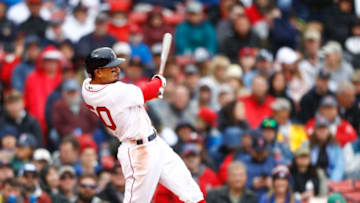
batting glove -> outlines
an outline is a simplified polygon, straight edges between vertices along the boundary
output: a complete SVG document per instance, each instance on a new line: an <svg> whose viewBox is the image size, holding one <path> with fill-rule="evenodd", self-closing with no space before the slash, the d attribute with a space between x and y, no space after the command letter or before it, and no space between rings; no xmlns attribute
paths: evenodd
<svg viewBox="0 0 360 203"><path fill-rule="evenodd" d="M166 86L166 78L161 75L157 74L155 75L154 75L152 79L157 78L159 78L161 81L161 85L164 89Z"/></svg>

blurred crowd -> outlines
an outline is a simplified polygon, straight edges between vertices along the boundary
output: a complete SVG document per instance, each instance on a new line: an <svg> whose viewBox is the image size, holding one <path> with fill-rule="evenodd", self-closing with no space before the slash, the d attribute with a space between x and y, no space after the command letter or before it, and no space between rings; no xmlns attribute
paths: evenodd
<svg viewBox="0 0 360 203"><path fill-rule="evenodd" d="M162 34L169 32L175 36L165 71L167 82L164 99L147 102L146 108L160 136L180 155L204 194L208 203L296 203L318 198L330 203L360 201L360 102L360 12L356 9L359 1L349 0L117 0L0 0L0 6L0 191L0 202L22 203L73 202L82 203L95 202L122 202L126 184L117 157L118 140L106 130L106 120L101 121L90 112L81 97L81 83L87 76L84 67L84 59L93 49L104 46L113 48L117 56L127 60L121 66L121 81L138 85L147 82L157 72L160 62ZM154 194L153 203L174 203L182 201L160 184ZM350 187L335 187L342 183Z"/></svg>

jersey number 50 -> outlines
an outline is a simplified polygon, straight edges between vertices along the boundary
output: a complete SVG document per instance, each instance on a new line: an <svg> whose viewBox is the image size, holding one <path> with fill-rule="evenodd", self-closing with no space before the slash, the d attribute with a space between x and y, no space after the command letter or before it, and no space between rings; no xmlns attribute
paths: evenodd
<svg viewBox="0 0 360 203"><path fill-rule="evenodd" d="M96 116L100 118L100 119L106 127L112 130L115 130L116 128L116 126L112 118L109 110L105 107L96 107L96 110L93 106L87 105L87 106L90 110L91 111L96 114ZM106 114L108 123L105 121L103 117L104 114Z"/></svg>

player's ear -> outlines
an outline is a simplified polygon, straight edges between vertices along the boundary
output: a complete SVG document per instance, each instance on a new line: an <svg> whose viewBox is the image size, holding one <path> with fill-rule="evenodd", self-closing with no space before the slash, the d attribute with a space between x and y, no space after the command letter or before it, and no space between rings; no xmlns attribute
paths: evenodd
<svg viewBox="0 0 360 203"><path fill-rule="evenodd" d="M95 69L94 71L94 75L98 76L96 77L101 77L102 75L102 71L101 73L100 69Z"/></svg>

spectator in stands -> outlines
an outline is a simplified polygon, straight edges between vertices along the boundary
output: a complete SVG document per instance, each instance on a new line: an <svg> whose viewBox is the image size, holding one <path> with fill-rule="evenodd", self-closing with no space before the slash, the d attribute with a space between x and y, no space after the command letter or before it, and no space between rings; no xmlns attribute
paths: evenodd
<svg viewBox="0 0 360 203"><path fill-rule="evenodd" d="M360 141L359 139L355 141L347 143L343 149L344 156L345 160L345 178L354 179L359 179L360 177Z"/></svg>
<svg viewBox="0 0 360 203"><path fill-rule="evenodd" d="M24 108L24 102L22 94L16 90L11 90L11 91L7 93L4 99L5 105L5 109L6 111L4 121L5 119L5 125L14 127L18 132L19 134L24 133L32 134L34 137L36 141L36 146L40 146L43 144L42 141L43 139L41 129L39 124L37 120L27 112Z"/></svg>
<svg viewBox="0 0 360 203"><path fill-rule="evenodd" d="M50 203L52 202L50 196L46 194L46 192L41 189L40 186L40 180L39 175L34 165L30 163L26 163L20 172L20 181L23 187L23 197L26 202L32 200L30 199L35 199L39 202Z"/></svg>
<svg viewBox="0 0 360 203"><path fill-rule="evenodd" d="M324 21L324 30L325 38L328 40L334 40L338 41L342 44L343 44L346 38L346 37L350 35L350 29L351 24L355 21L356 17L353 11L354 6L353 5L353 1L345 0L341 0L336 3L333 4L329 9L325 10L325 15L323 19Z"/></svg>
<svg viewBox="0 0 360 203"><path fill-rule="evenodd" d="M317 167L324 170L329 179L333 181L339 181L343 179L344 173L345 164L343 152L339 145L336 142L330 130L330 124L326 118L320 117L316 119L315 129L310 139L311 155L311 163Z"/></svg>
<svg viewBox="0 0 360 203"><path fill-rule="evenodd" d="M17 140L19 136L18 131L14 128L10 126L7 126L0 131L0 142L1 140L0 147L0 162L3 163L9 163L12 159L14 156L16 152L16 146Z"/></svg>
<svg viewBox="0 0 360 203"><path fill-rule="evenodd" d="M16 89L22 92L24 91L24 88L25 82L28 76L35 68L35 63L40 53L40 39L35 35L29 35L25 40L25 47L24 54L22 62L18 65L16 67L12 74L11 83L12 88Z"/></svg>
<svg viewBox="0 0 360 203"><path fill-rule="evenodd" d="M196 1L189 1L186 7L187 14L186 15L186 21L183 23L177 26L175 33L176 39L175 37L176 53L179 55L189 55L193 53L197 47L202 47L206 48L209 52L214 54L217 50L217 46L216 33L214 29L210 23L204 20L203 7L201 3Z"/></svg>
<svg viewBox="0 0 360 203"><path fill-rule="evenodd" d="M223 19L219 22L218 23L216 27L217 37L219 46L220 46L226 41L224 40L234 35L233 22L235 19L245 14L244 7L240 4L233 4L228 7L229 13L228 18Z"/></svg>
<svg viewBox="0 0 360 203"><path fill-rule="evenodd" d="M59 184L59 193L67 198L67 201L71 203L75 203L77 198L77 194L76 187L77 182L75 170L70 166L64 166L59 169L59 175L60 179Z"/></svg>
<svg viewBox="0 0 360 203"><path fill-rule="evenodd" d="M254 191L257 195L261 196L261 195L266 193L271 187L271 172L274 167L276 163L274 159L270 154L269 144L261 133L262 132L258 132L253 135L251 144L252 148L250 152L250 156L241 156L239 159L235 157L234 160L238 160L243 162L246 167L247 175L248 178L245 186Z"/></svg>
<svg viewBox="0 0 360 203"><path fill-rule="evenodd" d="M128 42L130 36L130 32L131 26L128 19L128 14L125 8L119 7L117 7L115 3L114 3L110 5L110 21L108 25L107 30L109 34L116 38L117 41L126 42Z"/></svg>
<svg viewBox="0 0 360 203"><path fill-rule="evenodd" d="M243 82L246 88L251 89L252 81L255 76L259 74L253 71L255 67L257 54L254 48L250 47L245 47L240 49L238 54L239 58L239 63L243 71Z"/></svg>
<svg viewBox="0 0 360 203"><path fill-rule="evenodd" d="M45 36L45 32L47 28L48 24L48 22L43 19L40 15L40 11L43 4L42 0L27 0L27 4L29 8L30 12L30 16L24 22L19 25L19 31L23 34L27 35L28 34L34 34L38 36L39 37L44 38Z"/></svg>
<svg viewBox="0 0 360 203"><path fill-rule="evenodd" d="M306 132L303 126L298 124L297 124L291 120L290 119L291 106L289 102L289 101L283 98L277 98L273 104L272 105L273 112L273 116L272 116L279 126L279 134L277 140L282 143L283 143L293 152L295 152L307 138Z"/></svg>
<svg viewBox="0 0 360 203"><path fill-rule="evenodd" d="M34 137L30 134L23 134L18 138L17 147L17 148L15 156L12 160L11 163L12 167L17 174L22 168L23 168L24 164L31 162L32 160L33 153L36 148L36 141Z"/></svg>
<svg viewBox="0 0 360 203"><path fill-rule="evenodd" d="M92 32L80 38L79 43L78 41L76 52L79 57L85 57L93 50L100 47L111 47L116 43L116 39L107 33L107 29L108 17L105 13L101 13L96 17L95 22L95 27L94 32Z"/></svg>
<svg viewBox="0 0 360 203"><path fill-rule="evenodd" d="M211 72L212 66L214 61L212 60L214 59L213 54L209 52L206 48L202 47L197 47L199 48L196 48L193 54L193 58L195 66L198 67L199 70L202 77L204 77L212 73Z"/></svg>
<svg viewBox="0 0 360 203"><path fill-rule="evenodd" d="M205 147L208 152L213 152L218 151L218 148L221 143L221 135L219 131L217 129L217 119L218 117L216 112L211 109L207 107L201 107L198 112L197 117L196 129L197 131L204 141Z"/></svg>
<svg viewBox="0 0 360 203"><path fill-rule="evenodd" d="M79 183L77 188L78 192L78 198L76 201L76 203L85 203L95 201L100 201L100 200L96 195L97 181L97 177L93 175L83 174L79 179Z"/></svg>
<svg viewBox="0 0 360 203"><path fill-rule="evenodd" d="M237 161L233 161L228 167L228 173L227 184L224 186L213 190L209 192L206 198L207 203L216 203L220 202L224 203L239 202L256 203L258 198L253 192L246 188L247 173L246 168L243 163Z"/></svg>
<svg viewBox="0 0 360 203"><path fill-rule="evenodd" d="M254 47L258 48L261 46L259 37L251 31L249 19L245 16L239 16L239 17L233 20L233 24L234 34L231 36L226 38L224 42L220 47L220 52L224 54L229 57L232 62L236 62L238 58L238 54L240 49L244 47Z"/></svg>
<svg viewBox="0 0 360 203"><path fill-rule="evenodd" d="M274 119L270 118L268 118L263 121L260 125L260 129L265 139L269 144L270 151L270 155L273 156L275 161L279 164L284 164L289 165L293 159L293 155L290 149L286 143L281 142L279 138L278 128L278 124L277 123Z"/></svg>
<svg viewBox="0 0 360 203"><path fill-rule="evenodd" d="M328 84L330 77L330 73L326 70L321 70L317 76L317 78L315 82L315 86L306 93L302 98L300 102L300 106L298 118L302 123L306 123L309 120L314 116L318 108L323 97L327 95L332 95L333 93L329 88Z"/></svg>
<svg viewBox="0 0 360 203"><path fill-rule="evenodd" d="M290 168L291 175L293 179L293 192L301 194L301 200L306 201L315 196L318 196L320 191L320 178L318 174L317 170L314 165L311 164L310 153L310 148L304 145L297 149L294 154L295 156L291 165Z"/></svg>
<svg viewBox="0 0 360 203"><path fill-rule="evenodd" d="M354 74L352 78L352 82L355 88L356 102L359 102L360 100L360 72L358 69Z"/></svg>
<svg viewBox="0 0 360 203"><path fill-rule="evenodd" d="M174 91L173 96L172 94L169 102L160 101L158 106L156 106L156 112L159 116L161 120L163 127L169 127L174 128L179 121L183 120L187 120L191 123L195 123L196 113L196 111L191 108L192 107L187 104L189 104L190 94L189 96L189 91L185 86L179 85Z"/></svg>
<svg viewBox="0 0 360 203"><path fill-rule="evenodd" d="M82 101L80 93L80 87L78 83L75 79L71 79L64 82L62 86L62 98L57 101L53 106L52 117L54 127L61 137L71 135L78 135L84 133L93 133L98 125L98 119L94 116L92 112L88 110L86 104Z"/></svg>
<svg viewBox="0 0 360 203"><path fill-rule="evenodd" d="M142 62L140 58L134 58L129 61L128 65L124 71L125 72L125 76L121 79L121 81L137 85L137 86L142 85L148 81L149 79L148 77L144 76L145 68L146 65Z"/></svg>
<svg viewBox="0 0 360 203"><path fill-rule="evenodd" d="M290 115L291 119L295 119L296 113L297 113L296 110L297 110L294 102L292 98L289 97L287 90L287 82L283 72L274 72L269 79L269 94L274 97L278 99L284 99L290 102L291 107L291 111Z"/></svg>
<svg viewBox="0 0 360 203"><path fill-rule="evenodd" d="M17 66L21 61L21 58L23 54L24 47L22 38L20 36L16 38L16 41L6 47L2 50L2 53L0 59L0 67L1 65L0 74L0 79L5 88L10 88L11 86L11 81L12 75L14 71ZM6 43L5 46L7 46Z"/></svg>
<svg viewBox="0 0 360 203"><path fill-rule="evenodd" d="M33 162L32 162L36 167L39 174L44 167L52 164L52 159L51 155L49 151L43 148L39 148L35 150L33 154Z"/></svg>
<svg viewBox="0 0 360 203"><path fill-rule="evenodd" d="M60 84L61 80L62 58L62 54L56 49L52 47L48 47L43 50L37 63L35 69L28 77L25 83L24 100L26 109L29 111L30 115L34 116L39 122L43 133L45 133L47 128L45 121L45 109L46 101L48 97L55 88ZM46 143L47 138L43 138L43 142Z"/></svg>
<svg viewBox="0 0 360 203"><path fill-rule="evenodd" d="M324 62L322 57L320 57L321 35L321 33L317 30L313 28L312 29L308 29L304 34L304 40L305 40L304 44L305 48L304 59L302 59L299 63L299 70L306 83L312 86L315 84L317 75L323 67L324 66Z"/></svg>
<svg viewBox="0 0 360 203"><path fill-rule="evenodd" d="M121 167L121 166L117 161L111 171L111 178L110 182L106 185L105 189L99 193L98 197L103 200L105 201L112 202L122 202L124 198L125 186L125 180Z"/></svg>
<svg viewBox="0 0 360 203"><path fill-rule="evenodd" d="M350 123L354 127L357 132L359 132L360 118L360 109L359 105L356 101L356 92L355 87L352 83L347 81L342 81L338 86L338 90L337 88L336 95L337 101L339 105L339 115L340 115L342 119L344 119Z"/></svg>
<svg viewBox="0 0 360 203"><path fill-rule="evenodd" d="M274 73L274 72L273 55L269 50L265 49L260 49L257 56L256 61L255 68L253 71L261 75L267 79L271 79L270 78Z"/></svg>
<svg viewBox="0 0 360 203"><path fill-rule="evenodd" d="M7 15L8 19L12 21L17 25L21 24L22 23L28 19L34 11L30 10L35 10L39 8L40 10L40 17L45 20L49 19L51 15L50 11L44 5L43 7L43 2L38 0L26 0L24 1L18 2L18 3L10 7L7 13ZM32 4L34 5L32 7L31 3Z"/></svg>
<svg viewBox="0 0 360 203"><path fill-rule="evenodd" d="M332 96L325 96L321 102L318 112L315 117L306 124L306 130L308 134L308 135L312 135L314 131L314 127L316 124L316 120L320 117L325 117L325 119L330 123L328 123L330 127L329 127L331 134L335 139L340 146L343 147L349 142L355 141L357 139L357 135L356 131L351 125L349 122L343 119L339 116L337 100Z"/></svg>
<svg viewBox="0 0 360 203"><path fill-rule="evenodd" d="M142 63L147 64L151 64L153 59L152 58L151 52L148 45L147 45L143 42L144 34L139 26L135 25L130 28L129 44L131 47L131 57L132 59L139 58Z"/></svg>
<svg viewBox="0 0 360 203"><path fill-rule="evenodd" d="M322 49L325 55L325 63L324 68L326 68L329 72L331 76L330 77L330 81L329 88L334 91L337 89L338 84L342 82L343 81L350 81L354 73L354 70L351 64L348 63L343 57L343 51L340 43L339 43L335 41L328 41L330 42L326 43Z"/></svg>
<svg viewBox="0 0 360 203"><path fill-rule="evenodd" d="M242 79L243 73L242 69L239 65L235 64L231 64L227 69L226 73L225 74L225 79L226 83L219 87L218 94L218 102L220 106L221 104L220 99L220 94L221 92L225 93L229 96L229 102L233 101L235 96L243 96L249 94L249 90L243 85L243 81ZM226 105L221 105L224 106Z"/></svg>
<svg viewBox="0 0 360 203"><path fill-rule="evenodd" d="M241 101L232 101L232 102L228 104L221 109L219 113L219 122L218 120L219 125L219 129L220 131L224 131L227 127L235 127L233 126L239 127L243 129L247 129L250 127L247 120L246 120L244 103Z"/></svg>
<svg viewBox="0 0 360 203"><path fill-rule="evenodd" d="M66 38L71 40L73 43L77 43L82 37L90 33L95 29L94 24L94 20L90 17L88 13L88 9L85 5L80 2L73 10L73 14L66 17L66 18L62 26L63 31Z"/></svg>
<svg viewBox="0 0 360 203"><path fill-rule="evenodd" d="M195 65L191 64L190 64L186 66L184 70L184 84L188 89L190 93L190 97L192 100L195 96L195 91L201 77L200 78L200 73L198 69Z"/></svg>
<svg viewBox="0 0 360 203"><path fill-rule="evenodd" d="M57 167L56 167L52 165L47 165L40 171L39 176L41 189L49 195L51 199L51 202L56 203L63 203L67 202L67 198L59 194L59 173Z"/></svg>
<svg viewBox="0 0 360 203"><path fill-rule="evenodd" d="M356 48L359 46L360 32L360 19L357 18L354 22L353 21L350 28L351 32L351 33L346 40L344 44L344 46L346 50L350 57L349 61L351 61L351 63L355 69L358 69L360 66L359 54L360 54L359 50Z"/></svg>
<svg viewBox="0 0 360 203"><path fill-rule="evenodd" d="M124 62L119 65L123 72L127 67L130 60L131 52L131 48L129 44L125 42L118 42L112 47L116 55L120 58L124 58L125 60Z"/></svg>
<svg viewBox="0 0 360 203"><path fill-rule="evenodd" d="M15 174L14 170L12 169L11 165L3 162L0 162L0 188L4 188L4 183L6 179L11 179L16 177Z"/></svg>
<svg viewBox="0 0 360 203"><path fill-rule="evenodd" d="M101 165L99 165L97 152L98 148L96 143L95 142L92 138L90 134L84 134L78 137L79 144L80 158L80 166L79 173L82 174L95 174L99 173L101 169Z"/></svg>
<svg viewBox="0 0 360 203"><path fill-rule="evenodd" d="M59 154L54 157L54 165L58 166L59 168L66 165L69 165L73 167L78 170L80 167L79 160L79 144L76 138L71 136L67 136L62 139L60 144L59 147ZM79 171L76 172L79 173Z"/></svg>
<svg viewBox="0 0 360 203"><path fill-rule="evenodd" d="M163 35L166 33L172 33L173 29L165 22L164 21L164 17L162 13L162 9L160 8L155 7L154 9L147 14L147 19L146 24L145 24L143 29L143 33L147 33L144 36L144 43L151 47L152 46L157 43L161 43L162 41Z"/></svg>
<svg viewBox="0 0 360 203"><path fill-rule="evenodd" d="M3 2L0 2L0 29L3 30L3 32L0 33L0 41L4 46L4 48L9 48L13 42L15 37L15 26L13 22L6 16L6 13L8 8L5 2L1 1ZM6 31L5 33L4 31L5 29Z"/></svg>
<svg viewBox="0 0 360 203"><path fill-rule="evenodd" d="M263 194L260 198L259 203L275 203L280 201L284 202L288 202L299 203L302 201L295 199L294 194L291 189L290 180L290 173L288 168L284 165L279 165L273 169L272 176L272 191L268 194Z"/></svg>
<svg viewBox="0 0 360 203"><path fill-rule="evenodd" d="M268 85L265 78L261 76L256 76L253 78L252 85L252 91L250 96L243 97L239 99L239 100L243 102L245 113L245 117L249 124L251 128L255 129L258 128L260 123L266 118L271 116L272 114L271 104L273 103L274 99L273 97L267 94L268 89Z"/></svg>
<svg viewBox="0 0 360 203"><path fill-rule="evenodd" d="M287 91L289 96L296 104L300 102L300 100L305 93L311 88L311 86L307 84L305 80L302 76L298 68L298 62L300 57L298 53L293 50L292 48L286 47L282 47L277 51L276 58L277 62L278 62L287 82Z"/></svg>
<svg viewBox="0 0 360 203"><path fill-rule="evenodd" d="M22 186L19 181L15 178L7 178L9 179L5 179L2 183L0 199L3 201L1 202L12 202L10 201L17 202L23 202L23 197L22 199L21 192Z"/></svg>

